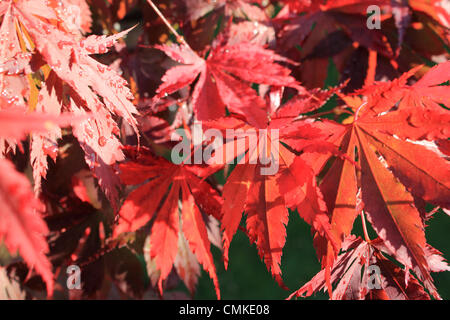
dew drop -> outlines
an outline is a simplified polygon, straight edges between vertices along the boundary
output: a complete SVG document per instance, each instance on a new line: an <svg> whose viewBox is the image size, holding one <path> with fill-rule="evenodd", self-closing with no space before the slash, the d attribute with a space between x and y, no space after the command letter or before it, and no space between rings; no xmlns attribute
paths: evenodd
<svg viewBox="0 0 450 320"><path fill-rule="evenodd" d="M100 44L98 48L98 52L101 53L105 53L107 50L104 44Z"/></svg>
<svg viewBox="0 0 450 320"><path fill-rule="evenodd" d="M98 142L99 146L104 147L106 145L107 141L105 137L104 136L100 136L98 140Z"/></svg>

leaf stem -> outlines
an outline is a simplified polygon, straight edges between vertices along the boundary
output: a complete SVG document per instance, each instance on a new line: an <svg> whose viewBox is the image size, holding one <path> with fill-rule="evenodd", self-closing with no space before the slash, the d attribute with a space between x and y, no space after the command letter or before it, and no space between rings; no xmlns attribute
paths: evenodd
<svg viewBox="0 0 450 320"><path fill-rule="evenodd" d="M189 47L188 43L185 41L184 37L179 34L173 27L156 5L154 4L152 0L147 0L148 3L162 20L168 28L176 37L177 42L186 46Z"/></svg>

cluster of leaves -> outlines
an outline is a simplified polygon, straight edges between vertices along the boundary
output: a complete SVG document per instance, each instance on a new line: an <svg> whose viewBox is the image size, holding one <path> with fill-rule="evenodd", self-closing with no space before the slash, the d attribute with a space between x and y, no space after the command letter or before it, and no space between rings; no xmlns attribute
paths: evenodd
<svg viewBox="0 0 450 320"><path fill-rule="evenodd" d="M0 286L7 297L25 298L64 297L75 298L171 298L167 291L182 281L193 295L202 267L210 276L220 299L220 285L211 246L219 248L225 268L235 232L244 232L279 285L284 288L281 265L289 216L296 213L310 226L322 271L289 297L309 296L324 289L332 299L441 299L430 273L450 270L441 253L426 242L426 222L437 214L450 214L450 60L450 13L444 2L424 0L289 0L279 1L215 0L140 1L136 0L4 0L0 4L0 238L10 253L7 268L0 268ZM277 132L278 147L261 138L257 147L246 144L245 135L232 140L198 142L186 159L195 158L199 149L213 147L215 161L174 164L169 157L178 141L196 135L192 127L200 120L204 128L223 132ZM66 290L66 267L75 264L81 268L81 289ZM367 8L373 4L381 7L381 29L367 28ZM263 175L269 164L254 161L262 150L280 162L276 174ZM369 289L371 267L378 266L380 287ZM362 223L362 234L353 226L358 218ZM176 290L172 298L185 297ZM184 138L177 130L184 127ZM24 262L14 255L17 250Z"/></svg>

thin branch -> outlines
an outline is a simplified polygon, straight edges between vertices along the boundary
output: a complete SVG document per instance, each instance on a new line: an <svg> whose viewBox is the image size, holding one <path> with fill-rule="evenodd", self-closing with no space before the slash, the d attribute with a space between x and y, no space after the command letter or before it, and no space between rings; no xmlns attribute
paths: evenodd
<svg viewBox="0 0 450 320"><path fill-rule="evenodd" d="M157 14L163 21L170 31L175 35L177 42L186 46L189 47L188 43L185 41L184 37L179 34L173 27L170 23L165 17L159 9L153 2L152 0L147 0L147 1L149 4Z"/></svg>

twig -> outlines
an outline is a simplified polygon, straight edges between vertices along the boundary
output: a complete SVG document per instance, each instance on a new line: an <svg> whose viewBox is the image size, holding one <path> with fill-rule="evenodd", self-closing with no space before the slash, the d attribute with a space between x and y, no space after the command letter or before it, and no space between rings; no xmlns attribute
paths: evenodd
<svg viewBox="0 0 450 320"><path fill-rule="evenodd" d="M152 0L147 0L147 1L149 4L157 14L163 21L165 24L169 29L176 37L177 42L186 46L190 48L188 44L185 40L183 36L182 36L174 29L170 23L165 17L159 9L153 2Z"/></svg>

